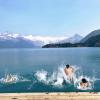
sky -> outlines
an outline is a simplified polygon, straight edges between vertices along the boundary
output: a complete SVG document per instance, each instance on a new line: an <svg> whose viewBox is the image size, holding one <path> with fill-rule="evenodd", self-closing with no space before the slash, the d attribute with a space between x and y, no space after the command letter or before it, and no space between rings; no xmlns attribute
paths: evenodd
<svg viewBox="0 0 100 100"><path fill-rule="evenodd" d="M28 34L46 36L71 36L75 34L79 34L83 36L87 35L89 33L94 30L99 29L100 29L100 0L0 0L0 32L4 32L6 31L18 33L23 34Z"/></svg>

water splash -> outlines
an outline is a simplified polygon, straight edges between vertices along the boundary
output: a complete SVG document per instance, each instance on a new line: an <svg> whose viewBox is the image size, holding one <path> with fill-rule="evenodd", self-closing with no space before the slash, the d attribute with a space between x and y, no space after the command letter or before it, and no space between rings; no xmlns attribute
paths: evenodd
<svg viewBox="0 0 100 100"><path fill-rule="evenodd" d="M65 88L68 89L66 88L70 89L69 87L70 85L73 89L75 86L75 89L82 90L92 90L94 87L94 83L96 80L100 80L94 77L93 78L85 76L84 76L82 72L81 67L74 65L72 65L72 67L74 70L74 72L72 76L73 77L73 81L68 80L68 78L65 73L64 71L65 65L59 65L61 66L57 66L59 67L51 73L47 71L42 69L43 70L39 70L34 73L34 74L31 75L30 74L31 78L27 76L25 76L23 77L22 75L18 74L12 74L6 73L5 76L0 79L0 83L3 83L0 85L5 84L12 84L14 83L31 81L32 82L28 83L28 87L27 90L30 90L34 88L32 87L39 85L36 83L39 83L40 87L44 84L44 86L45 86L56 89L61 89L63 91ZM81 80L83 77L87 79L85 80L88 80L90 83L89 87L88 87L84 89L81 88L79 82L80 84ZM9 78L11 79L7 78L7 74L9 77L9 74L11 78Z"/></svg>
<svg viewBox="0 0 100 100"><path fill-rule="evenodd" d="M43 83L47 85L52 85L58 87L63 87L66 83L67 84L73 84L76 89L83 90L89 90L93 89L95 80L93 79L95 78L86 77L88 76L83 76L83 74L81 69L82 68L75 65L72 65L72 67L74 70L74 72L72 76L73 78L73 82L69 80L68 79L68 78L65 73L64 70L65 66L64 65L60 65L57 70L52 73L52 75L48 75L50 74L48 72L44 70L40 70L35 73L35 76L38 81ZM83 77L87 79L86 80L90 83L89 86L83 89L81 88L79 84L81 81L81 80ZM65 83L64 85L64 80L65 82Z"/></svg>
<svg viewBox="0 0 100 100"><path fill-rule="evenodd" d="M64 71L64 65L62 65L58 67L57 71L55 71L51 74L53 75L49 75L49 73L47 71L43 70L37 71L35 74L35 78L36 76L37 80L46 84L50 84L56 86L62 86L64 81L67 81L65 82L71 84L70 79L69 81ZM78 68L74 66L72 66L75 72L79 69ZM75 77L74 73L73 75L73 79Z"/></svg>
<svg viewBox="0 0 100 100"><path fill-rule="evenodd" d="M10 74L5 74L5 76L0 79L0 83L5 84L11 84L19 82L22 82L31 81L23 77L18 74L14 74L8 73Z"/></svg>

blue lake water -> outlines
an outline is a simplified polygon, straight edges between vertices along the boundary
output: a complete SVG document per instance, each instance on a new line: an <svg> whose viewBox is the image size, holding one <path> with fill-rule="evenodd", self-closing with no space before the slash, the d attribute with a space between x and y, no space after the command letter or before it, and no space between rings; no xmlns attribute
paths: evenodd
<svg viewBox="0 0 100 100"><path fill-rule="evenodd" d="M40 48L38 49L0 49L0 92L76 92L80 91L84 92L91 91L97 92L100 91L100 48L47 48L49 49L44 48ZM62 79L60 80L59 80L58 84L55 84L54 80L56 79L57 81L57 76L59 79L59 68L65 68L63 67L67 64L69 64L75 66L75 68L79 68L79 71L76 73L80 73L78 75L78 77L82 76L80 75L88 77L91 80L95 79L92 85L93 87L92 89L88 90L81 90L76 87L72 84L70 84L64 81L64 78L62 83ZM17 77L18 80L16 82L10 83L5 82L1 81L4 80L7 74L17 75L14 77Z"/></svg>

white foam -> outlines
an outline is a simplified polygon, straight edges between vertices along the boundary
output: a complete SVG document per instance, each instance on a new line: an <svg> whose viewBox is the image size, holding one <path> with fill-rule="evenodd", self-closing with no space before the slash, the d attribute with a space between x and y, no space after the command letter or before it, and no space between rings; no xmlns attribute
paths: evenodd
<svg viewBox="0 0 100 100"><path fill-rule="evenodd" d="M17 74L5 74L5 76L0 79L0 82L4 84L10 84L20 82L22 82L31 81L27 79L22 77L23 76L21 76Z"/></svg>
<svg viewBox="0 0 100 100"><path fill-rule="evenodd" d="M47 81L47 73L48 75L47 71L41 70L42 71L37 71L35 74L36 78L37 76L38 81L41 81L46 83Z"/></svg>

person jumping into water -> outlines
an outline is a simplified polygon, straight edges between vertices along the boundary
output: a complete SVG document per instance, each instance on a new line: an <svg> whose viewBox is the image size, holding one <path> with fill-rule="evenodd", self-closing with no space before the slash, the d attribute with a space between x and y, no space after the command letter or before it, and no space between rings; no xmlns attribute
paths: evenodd
<svg viewBox="0 0 100 100"><path fill-rule="evenodd" d="M67 75L67 79L71 81L73 81L73 73L74 71L72 67L68 64L67 64L64 70L65 74Z"/></svg>
<svg viewBox="0 0 100 100"><path fill-rule="evenodd" d="M85 88L89 87L89 82L84 78L82 78L80 83L80 87L83 88Z"/></svg>

